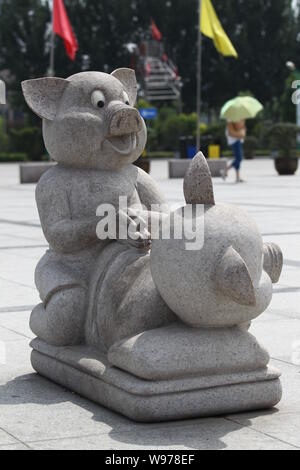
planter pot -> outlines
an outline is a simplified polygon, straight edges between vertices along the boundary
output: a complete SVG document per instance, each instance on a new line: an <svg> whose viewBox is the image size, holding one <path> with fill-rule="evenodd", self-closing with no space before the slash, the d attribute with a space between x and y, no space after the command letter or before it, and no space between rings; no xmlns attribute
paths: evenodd
<svg viewBox="0 0 300 470"><path fill-rule="evenodd" d="M135 165L145 171L146 173L150 174L151 164L150 165L150 160L145 158L139 158L135 163Z"/></svg>
<svg viewBox="0 0 300 470"><path fill-rule="evenodd" d="M296 172L298 168L298 159L296 158L286 158L282 157L280 158L276 158L275 161L275 167L279 175L294 175Z"/></svg>

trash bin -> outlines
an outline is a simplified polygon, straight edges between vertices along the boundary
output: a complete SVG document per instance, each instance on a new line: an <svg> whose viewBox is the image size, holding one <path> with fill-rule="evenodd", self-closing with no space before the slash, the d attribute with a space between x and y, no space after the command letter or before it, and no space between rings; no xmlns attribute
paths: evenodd
<svg viewBox="0 0 300 470"><path fill-rule="evenodd" d="M186 159L187 157L187 138L185 136L181 136L179 140L179 147L180 155L180 159Z"/></svg>
<svg viewBox="0 0 300 470"><path fill-rule="evenodd" d="M197 153L197 149L196 142L195 138L192 136L188 136L187 139L187 154L186 158L191 159L193 159Z"/></svg>
<svg viewBox="0 0 300 470"><path fill-rule="evenodd" d="M209 155L209 146L213 143L213 139L212 135L203 135L205 136L201 136L201 143L200 148L201 146L201 151L207 159Z"/></svg>
<svg viewBox="0 0 300 470"><path fill-rule="evenodd" d="M196 155L197 151L195 138L192 136L181 136L180 139L180 158L183 159L192 159Z"/></svg>
<svg viewBox="0 0 300 470"><path fill-rule="evenodd" d="M211 159L220 159L221 153L220 145L212 144L210 144L208 148L208 158Z"/></svg>

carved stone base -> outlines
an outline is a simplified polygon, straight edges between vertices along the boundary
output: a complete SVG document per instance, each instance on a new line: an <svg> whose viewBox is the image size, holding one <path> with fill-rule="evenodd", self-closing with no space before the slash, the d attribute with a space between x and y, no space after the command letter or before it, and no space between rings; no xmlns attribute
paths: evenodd
<svg viewBox="0 0 300 470"><path fill-rule="evenodd" d="M52 347L39 340L33 340L32 364L35 370L43 376L97 403L120 413L133 420L143 422L155 422L221 415L246 411L271 408L280 401L282 393L278 372L269 368L265 368L255 371L241 372L223 375L197 375L184 378L151 381L140 378L109 364L106 357L86 347L72 347L62 348Z"/></svg>

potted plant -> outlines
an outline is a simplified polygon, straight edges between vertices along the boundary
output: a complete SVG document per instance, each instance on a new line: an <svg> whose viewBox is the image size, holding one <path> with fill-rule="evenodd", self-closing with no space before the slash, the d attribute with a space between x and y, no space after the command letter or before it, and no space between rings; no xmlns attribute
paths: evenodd
<svg viewBox="0 0 300 470"><path fill-rule="evenodd" d="M279 123L272 126L269 131L269 135L271 142L272 149L276 149L278 154L275 159L275 167L279 175L294 175L298 168L297 145L297 137L300 132L300 128L296 125L292 123Z"/></svg>
<svg viewBox="0 0 300 470"><path fill-rule="evenodd" d="M245 158L251 160L249 159L253 159L255 156L255 152L258 148L259 146L259 142L257 138L253 136L248 136L250 137L247 137L244 144L244 148Z"/></svg>

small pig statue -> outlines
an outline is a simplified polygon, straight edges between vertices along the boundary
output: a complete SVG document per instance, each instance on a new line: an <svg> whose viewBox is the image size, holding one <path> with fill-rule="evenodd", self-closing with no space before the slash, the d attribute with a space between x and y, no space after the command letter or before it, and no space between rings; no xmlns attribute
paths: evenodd
<svg viewBox="0 0 300 470"><path fill-rule="evenodd" d="M31 318L31 329L39 338L52 345L61 346L80 344L84 338L84 326L88 305L89 278L102 251L109 242L98 240L96 233L97 220L96 215L97 207L104 203L110 203L118 209L120 195L128 198L128 205L142 204L149 209L152 204L163 204L164 200L151 178L146 173L132 165L142 153L145 147L147 136L145 123L139 113L134 107L137 95L137 84L134 71L129 69L118 69L110 75L96 72L79 73L67 79L45 78L22 82L24 96L30 108L43 119L43 133L46 149L57 165L42 177L36 189L36 198L43 230L50 248L36 268L36 284L43 302L33 310ZM140 241L134 242L139 249Z"/></svg>
<svg viewBox="0 0 300 470"><path fill-rule="evenodd" d="M170 214L170 237L158 237L152 241L151 254L142 254L133 248L124 247L118 243L110 245L103 250L103 260L94 271L94 276L91 282L91 293L86 328L86 343L100 350L108 351L118 341L155 328L173 323L179 323L196 329L205 328L230 328L236 326L247 330L251 322L266 310L272 299L272 283L277 283L280 277L284 258L280 249L276 244L264 244L256 223L245 211L233 206L215 203L213 187L210 173L205 157L200 152L194 159L185 178L184 190L187 204L191 208L204 207L199 216L191 214L195 231L204 232L203 247L187 250L186 245L188 241L185 236L179 239L174 238L174 224L183 223L185 206Z"/></svg>
<svg viewBox="0 0 300 470"><path fill-rule="evenodd" d="M199 216L204 221L196 220L197 216L193 217L194 225L204 231L203 248L195 250L185 250L186 240L166 239L154 240L151 253L151 270L154 281L162 297L174 313L186 324L194 328L206 328L231 327L235 325L247 325L265 311L271 302L273 289L271 285L279 281L283 264L283 257L280 247L272 243L264 243L256 222L246 211L234 206L215 203L212 181L205 157L200 152L194 159L185 177L184 188L186 203L192 206L201 205L205 212ZM176 211L179 217L182 209Z"/></svg>

